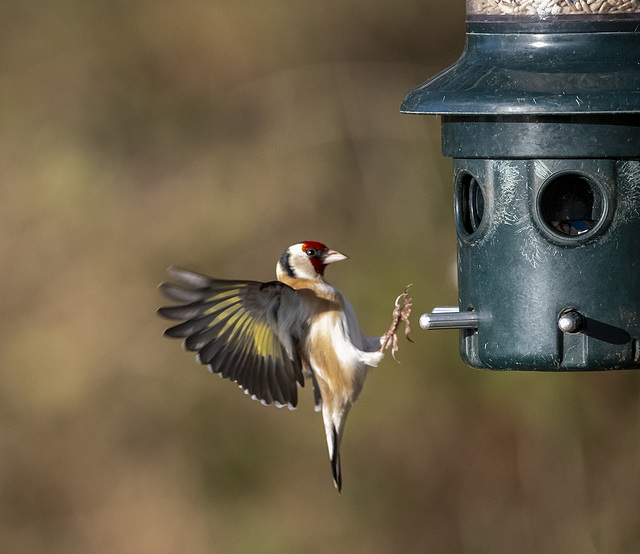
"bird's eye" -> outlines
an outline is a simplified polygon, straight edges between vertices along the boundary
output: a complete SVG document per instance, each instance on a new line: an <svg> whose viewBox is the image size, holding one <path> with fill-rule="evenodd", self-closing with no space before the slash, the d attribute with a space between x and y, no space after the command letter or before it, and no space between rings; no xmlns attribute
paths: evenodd
<svg viewBox="0 0 640 554"><path fill-rule="evenodd" d="M311 258L317 255L317 250L312 248L310 248L306 250L306 255L310 258Z"/></svg>

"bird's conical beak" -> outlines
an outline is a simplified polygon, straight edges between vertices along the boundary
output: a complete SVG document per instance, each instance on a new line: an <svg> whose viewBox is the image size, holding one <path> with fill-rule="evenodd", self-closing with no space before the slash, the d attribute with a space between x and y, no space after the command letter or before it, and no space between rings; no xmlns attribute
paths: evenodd
<svg viewBox="0 0 640 554"><path fill-rule="evenodd" d="M349 257L334 250L328 250L324 255L322 259L322 263L326 265L332 263L344 260Z"/></svg>

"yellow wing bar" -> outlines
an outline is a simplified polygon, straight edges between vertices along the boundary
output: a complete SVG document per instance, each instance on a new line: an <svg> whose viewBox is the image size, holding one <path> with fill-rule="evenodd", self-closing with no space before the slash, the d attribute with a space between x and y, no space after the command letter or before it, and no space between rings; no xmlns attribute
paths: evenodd
<svg viewBox="0 0 640 554"><path fill-rule="evenodd" d="M291 317L291 306L295 310L302 302L295 290L277 281L267 283L218 280L177 268L172 268L170 272L174 282L163 283L159 289L168 298L185 304L164 307L157 310L161 316L183 322L165 330L165 335L184 339L184 349L198 352L197 359L212 371L235 382L253 397L266 404L287 405L293 408L297 405L297 385L304 386L301 358L297 346L306 327L305 310L299 308L299 317ZM279 311L282 304L287 305L288 317L280 317Z"/></svg>

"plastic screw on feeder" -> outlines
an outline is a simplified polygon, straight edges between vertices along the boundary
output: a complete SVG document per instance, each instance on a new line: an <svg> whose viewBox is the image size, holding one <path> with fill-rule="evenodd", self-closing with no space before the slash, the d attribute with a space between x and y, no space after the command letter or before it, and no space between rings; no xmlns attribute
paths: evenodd
<svg viewBox="0 0 640 554"><path fill-rule="evenodd" d="M558 320L558 328L565 333L578 333L583 329L584 319L582 315L576 310L572 309L562 311Z"/></svg>

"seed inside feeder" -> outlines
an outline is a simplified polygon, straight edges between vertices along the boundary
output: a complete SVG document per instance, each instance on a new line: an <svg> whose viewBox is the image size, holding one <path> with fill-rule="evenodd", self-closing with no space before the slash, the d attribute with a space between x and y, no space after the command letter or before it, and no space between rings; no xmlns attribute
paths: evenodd
<svg viewBox="0 0 640 554"><path fill-rule="evenodd" d="M640 0L467 0L467 15L476 14L510 16L516 15L535 16L589 15L617 14L640 13Z"/></svg>

